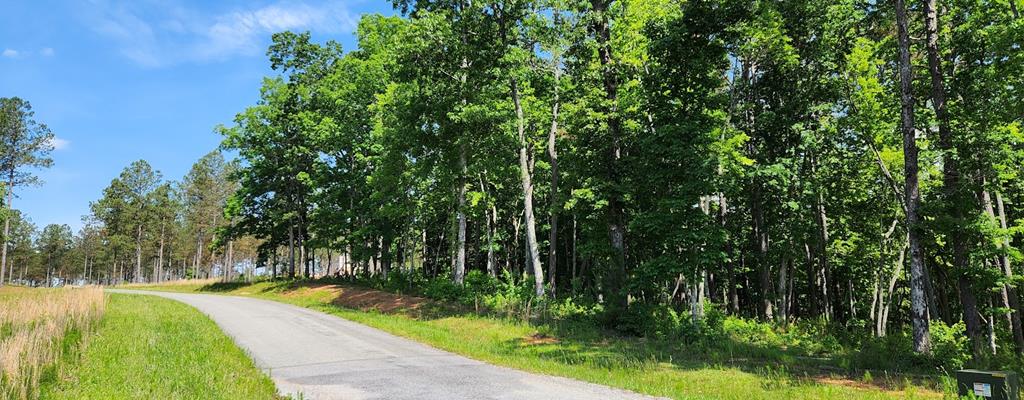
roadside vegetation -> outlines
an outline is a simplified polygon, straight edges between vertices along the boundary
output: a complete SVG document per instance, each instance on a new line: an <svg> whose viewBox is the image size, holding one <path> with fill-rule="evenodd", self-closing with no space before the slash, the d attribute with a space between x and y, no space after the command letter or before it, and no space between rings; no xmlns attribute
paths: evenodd
<svg viewBox="0 0 1024 400"><path fill-rule="evenodd" d="M208 292L264 298L319 310L475 359L522 370L567 377L675 399L711 398L718 399L897 399L938 398L951 395L952 382L924 366L894 361L902 355L886 354L882 348L863 355L858 348L843 344L840 338L822 336L820 327L806 326L783 327L718 315L719 322L704 327L702 332L681 332L688 324L665 324L663 334L640 338L604 328L596 319L600 314L590 306L576 305L569 301L550 303L533 300L530 282L515 286L491 288L484 291L478 285L501 285L482 276L468 274L466 289L456 289L438 281L425 292L410 292L407 277L396 273L391 280L361 280L267 281L252 283L177 282L163 285L130 285L134 288L182 292Z"/></svg>
<svg viewBox="0 0 1024 400"><path fill-rule="evenodd" d="M692 390L686 374L715 369L723 390L786 387L811 397L834 386L807 384L828 371L863 383L939 379L962 367L1024 371L1024 331L1019 272L1024 244L1024 21L1021 0L890 2L847 0L452 1L396 0L394 16L366 15L359 20L354 48L293 31L275 33L266 54L272 72L258 89L259 100L216 129L223 141L182 176L167 178L145 160L132 161L91 204L84 228L75 235L66 224L37 228L12 209L4 218L9 254L0 258L0 280L45 286L80 281L108 284L155 283L178 279L332 279L435 300L441 310L384 315L327 307L332 300L288 283L209 287L319 307L459 352L503 364L660 393ZM13 97L0 102L3 127L20 135L0 148L0 169L12 190L30 182L32 168L49 165L46 127L35 123L27 103Z"/></svg>
<svg viewBox="0 0 1024 400"><path fill-rule="evenodd" d="M110 294L106 317L79 360L70 363L62 378L42 387L41 399L277 399L275 386L269 378L256 368L251 359L241 350L208 317L191 307L176 301L150 296Z"/></svg>
<svg viewBox="0 0 1024 400"><path fill-rule="evenodd" d="M73 360L87 343L105 310L105 304L102 289L95 287L67 289L34 289L19 287L0 287L0 399L31 399L37 397L41 382L57 379L66 372L66 361Z"/></svg>

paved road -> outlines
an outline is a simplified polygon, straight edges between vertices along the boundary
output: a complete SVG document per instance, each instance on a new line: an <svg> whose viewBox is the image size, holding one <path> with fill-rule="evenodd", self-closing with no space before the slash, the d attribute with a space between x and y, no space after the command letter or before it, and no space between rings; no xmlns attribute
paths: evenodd
<svg viewBox="0 0 1024 400"><path fill-rule="evenodd" d="M307 399L343 399L347 400L380 399L440 400L479 399L511 400L526 399L604 400L617 399L652 399L634 393L569 379L533 374L491 365L443 351L328 314L272 301L232 296L117 290L107 290L111 292L156 295L184 302L207 314L253 358L258 366L270 375L280 391Z"/></svg>

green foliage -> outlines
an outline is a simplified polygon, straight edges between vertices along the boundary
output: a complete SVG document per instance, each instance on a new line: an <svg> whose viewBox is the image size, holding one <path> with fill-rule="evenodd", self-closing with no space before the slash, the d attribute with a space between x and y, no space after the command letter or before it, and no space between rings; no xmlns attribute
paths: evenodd
<svg viewBox="0 0 1024 400"><path fill-rule="evenodd" d="M865 338L857 352L853 353L852 361L853 367L863 369L885 369L901 371L934 371L949 372L964 368L971 361L971 354L968 340L964 333L965 328L962 321L950 326L938 321L931 322L932 355L924 355L914 354L911 350L911 336L906 331L879 338Z"/></svg>
<svg viewBox="0 0 1024 400"><path fill-rule="evenodd" d="M621 331L635 335L662 339L672 337L676 337L680 334L681 320L679 315L670 307L660 304L654 304L634 303L629 307L627 312L619 319L619 324L615 327Z"/></svg>

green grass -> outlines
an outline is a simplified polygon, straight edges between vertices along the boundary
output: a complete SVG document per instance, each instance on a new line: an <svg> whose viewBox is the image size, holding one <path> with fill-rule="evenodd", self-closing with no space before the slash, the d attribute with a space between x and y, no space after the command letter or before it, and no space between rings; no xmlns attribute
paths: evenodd
<svg viewBox="0 0 1024 400"><path fill-rule="evenodd" d="M111 294L108 299L107 311L96 334L91 337L84 353L66 371L67 378L44 385L41 399L277 399L275 386L232 341L209 318L187 305L171 300L150 296Z"/></svg>
<svg viewBox="0 0 1024 400"><path fill-rule="evenodd" d="M610 335L586 324L535 324L514 320L481 316L470 313L410 314L384 314L374 311L362 311L331 304L337 293L288 282L262 282L250 285L173 285L150 287L150 289L185 292L208 291L276 300L329 313L449 351L494 364L528 371L577 379L675 399L902 399L941 398L943 393L910 384L903 384L896 390L885 390L843 379L823 376L810 377L792 367L753 358L745 360L750 355L710 355L694 354L683 345ZM530 338L539 335L556 339L531 343ZM801 361L789 359L788 363L797 366Z"/></svg>

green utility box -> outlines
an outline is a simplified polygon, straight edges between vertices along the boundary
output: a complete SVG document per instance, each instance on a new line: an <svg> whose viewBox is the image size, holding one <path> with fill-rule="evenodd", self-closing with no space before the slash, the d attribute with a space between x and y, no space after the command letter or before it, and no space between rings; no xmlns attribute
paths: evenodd
<svg viewBox="0 0 1024 400"><path fill-rule="evenodd" d="M977 398L991 400L1019 400L1019 380L1017 374L1013 372L1001 371L959 370L956 375L959 396L973 396Z"/></svg>

